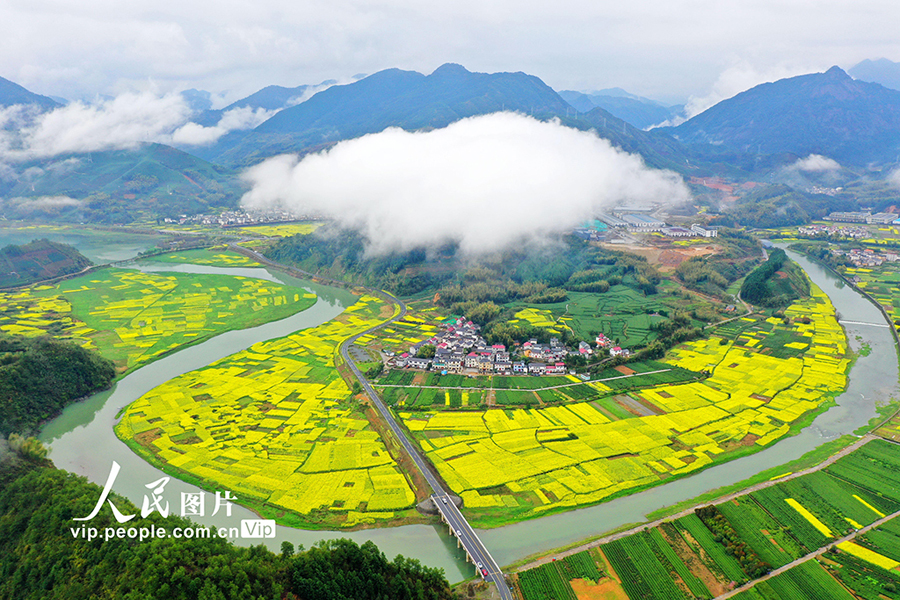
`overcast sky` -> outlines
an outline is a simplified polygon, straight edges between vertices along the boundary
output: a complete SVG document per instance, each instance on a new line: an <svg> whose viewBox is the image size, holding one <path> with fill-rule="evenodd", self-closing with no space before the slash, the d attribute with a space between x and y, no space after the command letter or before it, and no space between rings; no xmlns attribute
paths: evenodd
<svg viewBox="0 0 900 600"><path fill-rule="evenodd" d="M900 3L892 0L640 0L626 2L505 0L490 2L470 0L437 3L418 0L65 0L1 0L0 5L0 74L38 93L74 98L148 90L160 93L194 87L237 99L270 84L297 86L395 67L429 73L445 62L458 62L474 72L523 71L538 76L555 89L589 90L617 86L655 99L708 101L726 97L761 82L838 65L847 69L865 58L885 57L900 62Z"/></svg>

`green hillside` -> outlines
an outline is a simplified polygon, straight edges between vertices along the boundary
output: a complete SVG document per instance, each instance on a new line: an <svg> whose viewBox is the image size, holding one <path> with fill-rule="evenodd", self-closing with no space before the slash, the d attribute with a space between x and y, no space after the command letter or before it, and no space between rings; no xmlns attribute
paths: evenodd
<svg viewBox="0 0 900 600"><path fill-rule="evenodd" d="M103 223L130 223L139 216L153 217L207 212L213 209L236 207L243 188L234 171L216 166L185 152L160 144L145 144L134 150L117 150L59 157L23 165L21 171L38 174L0 183L0 196L13 199L3 203L3 213L9 218L52 218L65 221L83 221ZM56 205L40 202L29 202L28 197L67 196L80 202Z"/></svg>
<svg viewBox="0 0 900 600"><path fill-rule="evenodd" d="M0 287L8 287L25 285L42 280L78 272L93 264L90 260L79 253L74 247L40 238L24 245L8 245L0 249Z"/></svg>

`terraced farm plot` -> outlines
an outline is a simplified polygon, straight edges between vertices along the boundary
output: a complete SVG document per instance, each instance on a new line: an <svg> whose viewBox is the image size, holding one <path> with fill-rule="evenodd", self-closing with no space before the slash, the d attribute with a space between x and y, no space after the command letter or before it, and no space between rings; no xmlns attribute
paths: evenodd
<svg viewBox="0 0 900 600"><path fill-rule="evenodd" d="M516 324L523 323L534 327L550 329L559 332L561 331L561 325L557 322L557 318L550 311L533 308L524 308L515 313L514 318L509 320L509 324Z"/></svg>
<svg viewBox="0 0 900 600"><path fill-rule="evenodd" d="M809 342L801 357L777 358L754 346L740 346L714 338L689 343L677 348L667 362L693 371L708 370L712 375L704 381L645 389L635 393L650 414L621 419L592 401L538 409L495 409L461 413L429 411L400 412L401 418L452 490L462 496L469 515L478 526L494 525L555 510L597 503L615 494L655 484L703 468L730 452L750 446L765 447L788 433L791 424L845 387L848 364L845 339L826 295L816 288L811 297L798 302L785 310L792 322L788 330Z"/></svg>
<svg viewBox="0 0 900 600"><path fill-rule="evenodd" d="M650 328L650 324L666 320L658 311L668 314L677 307L685 308L684 302L673 297L665 296L646 297L624 285L612 286L609 292L601 294L578 292L569 292L565 302L555 304L523 306L514 316L515 321L558 330L562 327L568 327L581 339L592 339L599 332L627 347L656 339Z"/></svg>
<svg viewBox="0 0 900 600"><path fill-rule="evenodd" d="M70 338L97 349L105 356L115 361L120 370L131 369L183 345L199 341L228 330L248 327L283 318L307 308L315 302L315 295L300 289L251 278L216 275L146 273L127 269L105 269L51 286L40 286L21 291L0 294L0 330L22 335L40 335L46 332Z"/></svg>
<svg viewBox="0 0 900 600"><path fill-rule="evenodd" d="M385 304L377 298L363 297L336 319L277 340L260 343L201 369L192 371L155 388L129 406L116 429L117 435L144 457L201 480L207 488L231 490L240 499L269 515L290 510L307 526L349 527L392 520L415 504L415 495L379 436L359 409L333 363L341 341L387 318Z"/></svg>

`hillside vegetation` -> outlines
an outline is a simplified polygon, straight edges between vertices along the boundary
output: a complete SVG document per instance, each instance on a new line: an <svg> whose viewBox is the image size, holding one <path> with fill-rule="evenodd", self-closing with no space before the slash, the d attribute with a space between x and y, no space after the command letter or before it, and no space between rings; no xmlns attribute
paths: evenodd
<svg viewBox="0 0 900 600"><path fill-rule="evenodd" d="M93 263L70 245L39 239L23 245L8 245L0 249L0 287L8 287L25 285L46 279L79 272Z"/></svg>
<svg viewBox="0 0 900 600"><path fill-rule="evenodd" d="M261 545L242 549L221 538L196 539L174 538L137 540L133 539L74 539L69 529L79 524L72 519L89 515L102 491L100 487L74 475L30 462L8 461L0 466L0 597L27 600L69 599L164 600L348 599L361 600L448 600L452 597L442 570L422 566L418 561L399 556L390 562L371 541L360 546L349 540L325 541L305 552L284 541L281 555L274 554ZM139 527L163 527L170 533L177 527L195 527L190 521L176 516L162 517L155 511L146 518L127 523ZM99 529L119 527L106 507L88 525ZM126 515L140 512L128 501L112 493L110 500Z"/></svg>
<svg viewBox="0 0 900 600"><path fill-rule="evenodd" d="M29 430L34 428L41 422L57 414L72 401L109 386L115 375L113 363L94 352L71 342L60 341L47 336L36 338L0 335L0 433Z"/></svg>
<svg viewBox="0 0 900 600"><path fill-rule="evenodd" d="M741 298L747 302L757 305L774 307L786 305L795 299L808 296L810 291L810 284L804 273L789 259L784 251L779 248L771 252L767 261L749 274L744 281L741 288Z"/></svg>

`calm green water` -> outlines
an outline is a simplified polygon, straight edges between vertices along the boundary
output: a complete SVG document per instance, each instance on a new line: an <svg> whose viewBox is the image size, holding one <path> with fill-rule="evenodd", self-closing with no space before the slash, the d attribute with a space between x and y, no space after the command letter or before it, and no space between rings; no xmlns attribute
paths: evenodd
<svg viewBox="0 0 900 600"><path fill-rule="evenodd" d="M795 436L781 441L759 453L710 468L695 475L636 494L592 507L508 526L479 533L499 564L508 564L533 553L558 547L609 531L626 524L645 521L648 513L696 496L710 490L741 481L759 472L795 459L825 442L854 431L876 416L875 403L898 397L898 365L893 336L887 328L845 324L851 348L858 351L863 342L868 342L873 350L868 356L859 358L852 369L848 388L837 400L838 405L821 415L808 427ZM885 325L882 314L870 302L824 268L789 250L790 257L798 262L811 278L829 297L843 319Z"/></svg>
<svg viewBox="0 0 900 600"><path fill-rule="evenodd" d="M44 426L39 437L50 448L50 457L57 467L79 474L100 485L105 484L113 459L122 466L113 489L140 505L147 490L146 485L166 475L135 454L114 434L113 428L120 410L156 386L179 375L204 366L264 340L276 338L307 327L313 327L332 319L355 302L355 296L343 290L316 285L260 269L200 267L196 265L174 265L172 270L259 277L305 288L317 292L318 302L307 310L285 319L253 328L225 333L136 370L118 382L113 389L93 396L83 402L70 406L56 419ZM309 546L323 538L349 538L361 543L372 539L389 558L399 554L415 557L430 566L443 568L451 581L459 581L474 574L443 528L429 525L418 525L387 529L377 529L353 532L299 530L280 526L275 539L265 541L273 551L279 551L282 540ZM241 519L257 518L251 511L235 505L230 518L220 513L217 517L195 518L198 523L220 527L239 527ZM164 496L172 503L181 497L179 492L198 492L199 488L173 478L166 486ZM157 271L157 265L140 265L141 270ZM247 544L260 542L247 539Z"/></svg>
<svg viewBox="0 0 900 600"><path fill-rule="evenodd" d="M851 371L849 389L837 399L838 405L820 416L798 435L782 441L766 450L641 493L585 509L479 532L499 564L507 564L536 552L568 544L627 524L644 520L647 513L722 486L740 481L758 472L799 457L824 442L859 428L875 415L874 404L898 395L898 368L893 339L888 329L863 325L846 325L851 347L856 350L865 342L873 348L869 356L859 358ZM315 286L319 301L310 309L292 317L255 328L223 334L203 344L188 348L136 371L121 380L114 389L67 408L61 416L44 427L40 439L50 446L51 457L57 466L85 476L101 485L106 481L112 459L123 465L114 489L140 504L146 491L145 485L165 475L132 453L112 432L116 414L127 404L168 379L210 363L265 339L283 336L298 329L314 326L333 318L355 299L344 290ZM398 554L417 557L425 564L444 568L450 581L459 581L474 574L443 527L422 525L354 532L306 531L280 527L271 547L277 551L284 540L308 546L322 538L346 537L361 542L372 539L389 557ZM879 311L868 301L818 265L791 253L813 280L828 294L843 319L871 323L885 323ZM191 265L174 265L165 269L273 278L311 289L311 284L259 269L230 269ZM198 519L202 524L236 527L242 518L254 518L251 512L236 506L231 517ZM166 488L166 497L179 498L180 491L198 491L195 487L173 479ZM159 264L140 268L158 270Z"/></svg>
<svg viewBox="0 0 900 600"><path fill-rule="evenodd" d="M50 230L38 227L31 229L22 229L0 228L0 247L10 244L21 245L37 239L45 238L55 242L71 245L97 265L134 258L141 252L153 248L164 237L155 235L80 229Z"/></svg>

